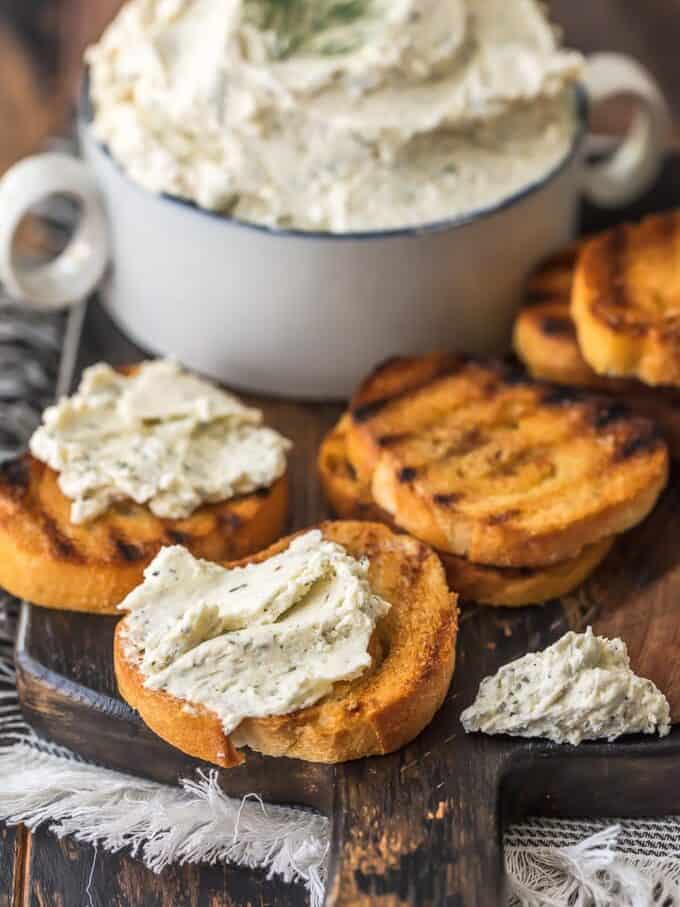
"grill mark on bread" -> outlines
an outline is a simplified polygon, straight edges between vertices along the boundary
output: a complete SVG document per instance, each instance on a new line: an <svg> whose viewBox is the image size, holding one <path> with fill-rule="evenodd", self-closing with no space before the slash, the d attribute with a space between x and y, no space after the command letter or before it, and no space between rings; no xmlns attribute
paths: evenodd
<svg viewBox="0 0 680 907"><path fill-rule="evenodd" d="M143 546L130 542L118 536L111 534L111 540L115 550L123 560L129 563L134 563L145 558L146 554Z"/></svg>
<svg viewBox="0 0 680 907"><path fill-rule="evenodd" d="M395 398L383 397L369 403L360 405L352 410L352 417L355 422L360 423L368 421L376 415Z"/></svg>
<svg viewBox="0 0 680 907"><path fill-rule="evenodd" d="M438 505L444 507L452 507L464 497L462 493L437 493L433 495L433 501Z"/></svg>
<svg viewBox="0 0 680 907"><path fill-rule="evenodd" d="M356 470L354 466L347 458L343 458L341 461L336 464L338 470L342 472L353 481L356 481L358 475Z"/></svg>
<svg viewBox="0 0 680 907"><path fill-rule="evenodd" d="M47 539L50 549L54 555L60 559L75 562L80 562L83 560L82 556L78 551L74 542L61 532L56 523L49 515L43 512L41 521L43 530Z"/></svg>
<svg viewBox="0 0 680 907"><path fill-rule="evenodd" d="M487 517L487 523L492 526L503 525L507 523L521 514L519 509L514 508L495 514L493 514Z"/></svg>
<svg viewBox="0 0 680 907"><path fill-rule="evenodd" d="M614 423L627 418L631 415L631 411L629 407L626 403L618 401L614 401L600 404L596 407L589 421L597 429L602 429Z"/></svg>
<svg viewBox="0 0 680 907"><path fill-rule="evenodd" d="M190 533L173 528L167 528L165 533L167 538L172 544L181 545L186 545L191 539Z"/></svg>
<svg viewBox="0 0 680 907"><path fill-rule="evenodd" d="M471 453L483 446L488 442L488 435L478 427L473 428L465 431L458 439L448 446L445 453L445 457L456 456L463 456Z"/></svg>
<svg viewBox="0 0 680 907"><path fill-rule="evenodd" d="M409 432L400 432L398 433L386 434L379 437L377 440L378 445L382 448L387 449L397 445L409 439L413 435Z"/></svg>
<svg viewBox="0 0 680 907"><path fill-rule="evenodd" d="M633 430L631 434L617 443L614 454L614 459L618 461L624 461L638 455L647 453L659 447L664 443L659 429L653 422L647 422Z"/></svg>
<svg viewBox="0 0 680 907"><path fill-rule="evenodd" d="M575 328L572 320L568 316L563 317L552 315L540 317L539 324L539 329L544 336L551 337L561 336L566 337L571 337L575 336Z"/></svg>
<svg viewBox="0 0 680 907"><path fill-rule="evenodd" d="M551 476L554 472L554 467L550 460L537 451L529 447L518 450L506 457L505 459L502 451L497 451L492 475L497 476L509 476L518 475L523 467L533 464L540 464L544 461L546 470Z"/></svg>

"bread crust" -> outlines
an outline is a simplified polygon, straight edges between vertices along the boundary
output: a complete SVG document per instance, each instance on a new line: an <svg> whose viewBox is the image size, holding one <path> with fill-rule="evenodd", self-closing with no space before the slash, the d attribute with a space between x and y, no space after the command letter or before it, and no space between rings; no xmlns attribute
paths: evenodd
<svg viewBox="0 0 680 907"><path fill-rule="evenodd" d="M635 377L647 384L680 386L680 267L680 211L648 217L638 224L621 225L591 240L579 257L572 294L571 310L577 328L579 345L584 358L597 374L618 377Z"/></svg>
<svg viewBox="0 0 680 907"><path fill-rule="evenodd" d="M369 479L372 498L405 530L443 551L467 557L473 562L504 567L544 566L576 557L584 547L631 528L649 513L668 479L668 451L654 423L631 414L624 404L580 392L539 384L512 366L447 354L434 354L424 357L390 361L365 380L351 402L352 424L347 439L349 458L361 479Z"/></svg>
<svg viewBox="0 0 680 907"><path fill-rule="evenodd" d="M0 584L13 595L46 607L96 613L116 613L116 606L142 579L144 569L164 545L183 544L197 556L218 560L242 557L267 545L283 532L288 512L288 480L286 474L262 492L200 507L187 519L169 520L158 518L145 506L126 501L115 504L101 517L80 526L70 521L71 501L59 490L57 473L28 453L0 466Z"/></svg>
<svg viewBox="0 0 680 907"><path fill-rule="evenodd" d="M524 568L503 568L473 563L466 558L438 551L443 564L449 585L465 600L491 606L517 607L541 604L549 600L567 595L583 582L605 558L613 545L613 537L587 547L574 559L544 567ZM324 439L320 448L318 463L320 480L326 496L335 514L341 518L378 520L394 527L390 515L373 502L368 483L362 483L347 457L346 436L350 417L346 414Z"/></svg>
<svg viewBox="0 0 680 907"><path fill-rule="evenodd" d="M172 745L197 758L228 768L244 759L237 747L246 746L265 754L328 763L340 762L394 751L413 739L431 720L446 696L455 664L455 645L458 626L456 596L449 592L440 561L427 546L407 536L395 534L382 524L345 521L323 523L320 527L325 537L344 546L353 556L368 556L371 587L393 605L387 615L379 621L370 643L375 664L356 680L336 684L330 694L313 706L287 715L244 720L230 739L224 735L218 717L202 707L193 707L188 715L185 702L167 694L145 688L136 653L127 651L125 618L118 624L114 646L114 664L120 693L151 729ZM288 547L290 536L246 561L259 562Z"/></svg>

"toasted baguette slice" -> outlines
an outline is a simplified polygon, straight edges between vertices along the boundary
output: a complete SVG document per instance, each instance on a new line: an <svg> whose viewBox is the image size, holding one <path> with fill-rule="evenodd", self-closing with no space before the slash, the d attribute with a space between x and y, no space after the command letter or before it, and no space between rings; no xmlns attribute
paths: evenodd
<svg viewBox="0 0 680 907"><path fill-rule="evenodd" d="M348 455L361 478L369 477L372 497L404 529L440 550L467 557L474 562L506 567L541 566L574 558L587 546L632 527L650 512L668 478L668 451L654 423L632 415L622 403L536 382L509 366L444 353L420 358L393 360L376 370L361 386L351 402L352 424L347 437Z"/></svg>
<svg viewBox="0 0 680 907"><path fill-rule="evenodd" d="M267 755L292 757L309 761L333 763L394 751L412 740L429 723L446 696L454 668L457 627L457 597L449 592L439 559L427 546L405 535L397 535L381 524L346 521L324 523L320 527L325 537L344 546L351 555L370 558L369 581L374 591L393 605L387 615L378 622L370 644L374 664L357 679L336 684L330 694L312 706L283 716L245 719L231 738L225 737L218 717L203 707L193 707L188 715L185 702L168 694L146 689L139 667L139 654L129 652L125 618L117 627L114 648L115 671L120 693L151 729L168 742L192 756L226 767L244 760L236 747L247 746ZM292 539L286 538L250 560L259 563L286 548Z"/></svg>
<svg viewBox="0 0 680 907"><path fill-rule="evenodd" d="M439 552L450 587L458 593L462 599L484 605L516 607L539 604L568 594L583 582L599 565L612 547L614 539L610 538L586 547L576 558L547 567L505 568L476 564L463 557ZM325 438L320 449L318 464L320 479L327 498L336 515L342 518L374 519L391 524L390 515L373 502L368 484L361 481L347 457L346 433L350 418L345 414L340 422Z"/></svg>
<svg viewBox="0 0 680 907"><path fill-rule="evenodd" d="M528 280L524 308L520 310L514 325L513 348L535 379L571 385L608 390L613 380L598 376L583 359L576 338L576 329L570 313L571 294L578 257L585 245L585 241L577 241L550 258L537 268Z"/></svg>
<svg viewBox="0 0 680 907"><path fill-rule="evenodd" d="M59 489L57 473L27 454L0 467L0 585L17 597L48 607L99 613L116 613L116 606L142 579L144 569L163 545L182 543L196 556L212 559L237 558L261 549L280 535L284 528L288 509L288 483L285 475L269 489L228 501L202 506L186 519L166 520L155 517L147 507L126 501L115 504L101 517L86 524L73 524L70 519L71 503Z"/></svg>
<svg viewBox="0 0 680 907"><path fill-rule="evenodd" d="M624 393L640 387L638 382L597 375L584 359L578 345L575 325L571 316L569 297L524 306L518 314L513 328L513 347L518 357L525 365L533 378L554 383L582 387L607 393Z"/></svg>
<svg viewBox="0 0 680 907"><path fill-rule="evenodd" d="M635 377L648 384L680 386L680 211L651 217L635 225L622 225L591 240L579 257L572 295L572 313L577 328L579 345L585 359L598 374L619 377Z"/></svg>

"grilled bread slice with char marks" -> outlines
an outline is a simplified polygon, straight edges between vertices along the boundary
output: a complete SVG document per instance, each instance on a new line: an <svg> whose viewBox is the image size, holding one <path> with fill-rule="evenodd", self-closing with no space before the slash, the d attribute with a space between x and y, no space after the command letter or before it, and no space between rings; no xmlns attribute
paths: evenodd
<svg viewBox="0 0 680 907"><path fill-rule="evenodd" d="M513 341L515 351L534 379L585 388L623 399L635 413L651 418L658 423L668 444L672 459L680 459L680 390L669 387L649 388L636 380L608 377L597 374L584 359L579 348L575 324L571 315L571 288L579 250L585 247L585 242L569 248L561 258L548 260L530 279L527 303L520 311L515 322ZM572 270L566 271L570 260Z"/></svg>
<svg viewBox="0 0 680 907"><path fill-rule="evenodd" d="M515 322L513 333L513 346L517 355L535 379L560 384L577 386L608 393L626 393L640 388L639 383L597 375L584 360L578 345L575 325L571 316L569 297L528 305L520 310Z"/></svg>
<svg viewBox="0 0 680 907"><path fill-rule="evenodd" d="M623 404L579 392L537 383L513 367L451 354L433 354L426 357L390 360L365 380L351 402L352 424L347 438L348 455L360 478L369 481L372 497L400 527L443 551L467 557L474 562L506 567L541 566L574 558L587 546L630 528L649 514L668 478L668 449L652 422L632 415Z"/></svg>
<svg viewBox="0 0 680 907"><path fill-rule="evenodd" d="M215 560L237 558L261 549L282 533L288 513L288 483L285 475L270 488L238 498L201 507L186 519L170 520L155 517L147 507L128 500L113 504L104 515L86 524L73 524L70 519L71 501L60 491L57 472L27 454L0 466L0 584L13 595L43 606L96 613L116 613L116 605L142 580L144 568L164 545L183 544L196 556Z"/></svg>
<svg viewBox="0 0 680 907"><path fill-rule="evenodd" d="M612 547L613 538L586 547L576 558L547 567L501 568L473 563L466 558L439 552L450 587L465 600L487 605L516 607L533 604L540 604L567 594L581 584L599 565ZM347 457L346 435L350 420L346 414L334 429L326 436L320 448L318 466L321 483L327 498L336 515L345 519L379 520L393 525L392 517L373 502L368 483L361 481Z"/></svg>
<svg viewBox="0 0 680 907"><path fill-rule="evenodd" d="M142 581L144 569L164 545L182 544L196 556L212 560L237 559L262 549L281 535L287 519L289 502L288 478L285 474L271 486L247 495L199 507L188 518L166 519L156 517L148 507L127 499L113 504L102 516L83 524L74 524L70 517L72 501L63 494L58 483L58 473L28 453L0 466L0 584L13 595L45 607L96 613L116 613L117 604ZM115 367L122 374L129 377L139 372L139 363Z"/></svg>
<svg viewBox="0 0 680 907"><path fill-rule="evenodd" d="M580 239L549 258L534 271L528 280L524 306L520 311L515 322L513 336L513 348L535 379L562 384L569 384L607 391L618 384L611 379L596 375L581 355L576 337L576 328L570 314L571 293L578 258L586 243ZM629 382L618 382L623 389L629 386Z"/></svg>
<svg viewBox="0 0 680 907"><path fill-rule="evenodd" d="M146 688L138 659L127 643L125 618L118 624L114 646L115 673L121 695L160 737L192 756L226 767L244 761L237 747L246 746L265 754L331 763L391 752L411 741L429 723L446 696L454 668L457 627L456 596L449 592L439 558L424 544L404 535L396 535L383 525L361 522L331 522L320 525L324 537L343 546L351 556L369 558L369 581L374 592L392 604L388 614L378 621L369 646L374 660L370 668L354 680L335 684L330 694L310 707L286 715L245 719L231 736L226 738L218 717L203 707L194 705L188 710L186 702L163 692ZM248 560L259 563L285 549L292 539L286 538Z"/></svg>
<svg viewBox="0 0 680 907"><path fill-rule="evenodd" d="M637 224L619 226L591 240L579 257L573 288L571 310L577 329L579 346L586 361L598 374L619 377L635 377L647 384L680 386L680 211L650 217Z"/></svg>

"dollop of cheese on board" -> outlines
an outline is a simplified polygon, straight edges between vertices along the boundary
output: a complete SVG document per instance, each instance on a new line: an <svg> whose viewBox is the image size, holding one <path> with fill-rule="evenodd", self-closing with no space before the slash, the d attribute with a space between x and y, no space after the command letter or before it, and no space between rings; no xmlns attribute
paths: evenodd
<svg viewBox="0 0 680 907"><path fill-rule="evenodd" d="M474 703L462 713L461 720L466 732L479 731L489 734L507 734L515 736L547 738L557 743L578 744L584 740L605 739L612 741L625 734L640 733L666 735L670 729L670 711L668 702L652 681L641 678L632 671L626 645L621 639L608 639L594 635L590 626L584 634L569 632L543 651L528 654L504 666L494 675L483 680Z"/></svg>
<svg viewBox="0 0 680 907"><path fill-rule="evenodd" d="M201 704L219 716L226 734L233 732L244 718L286 714L310 706L325 696L337 682L351 680L361 674L372 664L368 646L377 621L388 612L390 605L372 592L368 579L368 562L351 557L342 546L324 539L318 529L296 537L285 550L261 562L230 569L196 558L180 546L164 548L145 571L145 580L119 606L130 613L126 621L126 656L137 661L147 687L174 695L191 705Z"/></svg>
<svg viewBox="0 0 680 907"><path fill-rule="evenodd" d="M289 442L277 432L262 425L262 412L243 405L236 397L187 372L172 360L145 361L133 374L125 375L104 363L86 369L77 392L45 410L42 424L30 439L30 453L59 473L59 488L72 502L70 520L79 524L100 516L117 500L128 499L148 506L158 518L186 518L201 504L225 500L271 486L285 471Z"/></svg>

